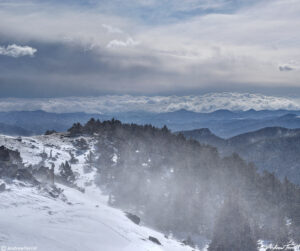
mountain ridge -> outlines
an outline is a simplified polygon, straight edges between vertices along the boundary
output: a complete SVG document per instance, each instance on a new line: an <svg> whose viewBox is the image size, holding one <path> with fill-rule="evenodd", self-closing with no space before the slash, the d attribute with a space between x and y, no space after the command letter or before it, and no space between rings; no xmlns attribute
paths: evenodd
<svg viewBox="0 0 300 251"><path fill-rule="evenodd" d="M249 162L253 162L260 170L267 170L275 173L278 177L282 179L286 176L295 183L300 184L300 165L298 164L300 160L300 129L289 129L281 127L267 127L258 130L242 134L226 139L221 138L211 133L209 137L204 136L194 131L182 131L181 133L188 138L194 139L203 144L211 145L217 148L221 155L226 156L236 152L244 159Z"/></svg>
<svg viewBox="0 0 300 251"><path fill-rule="evenodd" d="M159 113L154 113L138 111L139 112L127 112L107 114L91 114L82 112L72 113L51 113L40 110L32 111L0 112L0 123L4 123L8 126L16 126L21 128L25 131L14 129L12 128L10 133L6 133L7 134L24 136L29 134L34 135L42 134L47 130L54 130L60 132L66 131L74 122L86 123L92 117L102 120L107 120L112 118L116 118L124 123L151 124L157 127L163 127L165 124L170 130L175 131L191 130L199 128L209 128L215 134L220 137L227 138L266 127L275 126L279 126L289 128L300 128L300 111L280 110L268 110L254 111L256 110L241 111L219 110L209 113L199 113L182 109L173 112ZM3 128L2 132L5 133Z"/></svg>

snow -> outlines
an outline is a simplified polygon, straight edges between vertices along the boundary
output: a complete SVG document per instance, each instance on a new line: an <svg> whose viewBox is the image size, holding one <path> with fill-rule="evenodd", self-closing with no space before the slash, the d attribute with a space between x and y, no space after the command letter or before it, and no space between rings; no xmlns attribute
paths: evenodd
<svg viewBox="0 0 300 251"><path fill-rule="evenodd" d="M113 162L116 163L117 163L118 159L118 157L116 153L114 153L112 159Z"/></svg>
<svg viewBox="0 0 300 251"><path fill-rule="evenodd" d="M18 149L26 165L33 164L39 164L42 160L41 153L46 152L49 156L52 148L52 155L60 157L55 161L45 160L44 164L49 167L53 161L56 173L61 163L71 158L69 152L73 153L78 160L78 164L73 164L72 168L77 174L77 185L85 188L85 194L79 191L60 184L55 184L63 190L63 195L58 198L51 197L48 192L19 181L8 182L0 179L0 183L6 183L7 190L1 193L0 216L0 243L1 251L16 248L20 250L61 251L80 251L84 250L95 251L187 251L195 250L190 247L186 246L171 238L165 238L163 234L143 226L137 225L127 218L121 210L107 206L108 197L102 194L100 189L91 182L89 186L84 185L93 180L97 170L93 169L86 174L83 169L88 151L76 154L76 150L72 143L72 139L64 137L60 133L49 136L22 137L22 141L18 141L17 138L0 135L0 144L12 149ZM95 141L91 138L85 138L89 145L91 151L95 151ZM149 235L157 238L162 245L157 244L149 240Z"/></svg>
<svg viewBox="0 0 300 251"><path fill-rule="evenodd" d="M40 155L44 152L49 156L52 149L52 156L57 156L57 160L44 159L43 165L49 167L54 164L56 173L58 173L60 164L71 159L71 152L79 162L70 165L76 174L76 185L85 189L85 193L59 184L55 184L64 191L62 196L58 198L53 198L46 191L16 181L6 184L8 191L0 193L1 202L0 207L0 250L7 251L11 248L16 250L59 251L80 251L85 250L94 251L191 251L196 249L183 245L173 238L166 238L163 234L144 226L137 225L130 221L123 211L107 206L108 199L93 182L96 174L96 169L92 168L89 172L83 172L87 156L90 152L95 152L95 139L91 137L83 137L89 146L88 150L78 152L72 142L77 139L65 137L64 134L57 133L49 136L22 137L21 141L14 137L0 135L0 145L5 145L8 149L19 150L25 166L41 164L43 159ZM260 241L260 251L265 251L269 248L273 247L271 243ZM149 235L157 238L162 245L155 244L149 240ZM118 157L115 152L112 157L112 161L117 163ZM294 251L300 251L300 246L296 246ZM207 251L207 246L204 245L203 251ZM150 160L142 165L147 165L152 161ZM6 181L0 179L0 184ZM175 170L171 169L171 173Z"/></svg>
<svg viewBox="0 0 300 251"><path fill-rule="evenodd" d="M99 250L116 251L122 250L126 251L145 250L154 251L158 250L187 251L192 249L181 245L174 240L165 238L162 234L142 226L136 225L129 220L122 211L107 206L105 202L105 198L100 192L90 191L86 193L82 193L74 189L59 185L64 191L67 201L52 198L35 187L19 186L22 184L14 182L13 184L7 184L8 191L1 194L0 217L0 227L1 231L0 240L0 246L15 247L37 247L37 250L76 251L82 250L99 251ZM162 243L162 247L148 240L150 235L158 239Z"/></svg>

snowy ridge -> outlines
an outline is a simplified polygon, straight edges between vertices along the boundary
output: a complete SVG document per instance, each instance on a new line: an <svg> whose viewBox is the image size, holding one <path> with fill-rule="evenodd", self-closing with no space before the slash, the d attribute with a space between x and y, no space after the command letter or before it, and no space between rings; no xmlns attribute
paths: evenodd
<svg viewBox="0 0 300 251"><path fill-rule="evenodd" d="M38 250L47 251L79 251L83 250L96 251L188 251L196 250L207 251L208 244L197 249L186 246L180 242L161 233L150 229L142 225L137 225L127 218L123 211L107 206L108 199L94 183L96 172L95 168L87 172L83 171L89 151L95 151L96 140L92 137L69 138L64 134L58 134L28 137L13 137L0 135L0 146L4 145L11 150L18 150L26 167L43 163L44 166L49 167L53 164L58 175L60 163L71 160L71 155L75 156L78 162L72 165L72 169L76 175L76 186L84 188L85 192L56 183L57 187L64 191L58 198L50 196L47 186L43 188L29 185L20 181L9 181L0 179L0 184L5 183L6 191L0 193L1 202L0 207L0 247L34 247ZM88 145L88 150L80 151L74 146L74 141L84 138ZM270 242L260 241L260 251L265 251L269 248L274 248ZM160 245L149 240L150 235L160 241ZM119 159L114 153L111 160L116 163ZM57 158L42 158L45 153ZM300 246L295 246L294 251L300 251Z"/></svg>
<svg viewBox="0 0 300 251"><path fill-rule="evenodd" d="M195 249L183 245L174 239L166 238L163 234L142 226L137 225L127 218L124 212L107 206L107 198L94 184L85 185L94 178L95 170L84 174L83 169L86 153L76 155L79 163L72 165L72 169L77 172L77 185L85 188L85 193L63 185L55 184L64 191L61 197L55 198L51 197L47 192L37 187L33 187L19 181L8 182L0 179L0 184L6 183L6 191L1 193L0 218L0 246L9 247L36 247L36 250L48 251L79 251L83 250L108 251L143 251L190 251ZM37 164L42 160L41 153L45 152L49 155L51 149L53 156L59 155L59 160L54 161L56 173L59 165L66 160L70 160L70 151L75 154L76 150L71 143L72 139L66 138L59 134L48 136L25 137L21 139L5 136L0 136L0 145L6 145L7 148L19 150L26 165ZM94 142L92 138L85 138L89 144L90 149L93 149ZM149 240L150 235L161 242L161 246ZM45 161L45 166L50 166L50 161Z"/></svg>

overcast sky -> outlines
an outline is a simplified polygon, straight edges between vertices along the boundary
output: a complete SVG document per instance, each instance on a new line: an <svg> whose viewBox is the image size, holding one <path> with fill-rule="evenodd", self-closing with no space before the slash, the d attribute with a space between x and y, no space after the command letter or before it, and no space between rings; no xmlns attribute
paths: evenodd
<svg viewBox="0 0 300 251"><path fill-rule="evenodd" d="M51 97L111 95L115 94L177 96L204 94L210 92L240 92L261 93L269 95L300 95L300 0L294 0L119 0L0 0L0 98L16 97L23 98L34 97L38 98Z"/></svg>

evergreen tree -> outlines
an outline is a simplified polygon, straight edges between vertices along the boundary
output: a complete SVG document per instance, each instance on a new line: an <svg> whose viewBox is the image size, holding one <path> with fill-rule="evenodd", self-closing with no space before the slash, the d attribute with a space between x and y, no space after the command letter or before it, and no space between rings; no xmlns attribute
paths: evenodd
<svg viewBox="0 0 300 251"><path fill-rule="evenodd" d="M209 247L208 251L239 251L243 250L248 251L257 251L257 241L252 233L251 228L249 222L247 218L244 214L237 202L236 202L231 198L225 202L218 218L216 222L213 236L212 241Z"/></svg>
<svg viewBox="0 0 300 251"><path fill-rule="evenodd" d="M75 123L69 130L68 128L68 132L69 132L71 136L74 136L79 134L82 133L83 128L81 124L79 123Z"/></svg>
<svg viewBox="0 0 300 251"><path fill-rule="evenodd" d="M54 185L54 179L55 175L54 172L54 168L55 166L53 162L51 165L51 170L50 168L49 174L50 184L53 185Z"/></svg>
<svg viewBox="0 0 300 251"><path fill-rule="evenodd" d="M84 167L84 171L86 172L90 172L92 169L96 161L96 157L95 154L91 151L89 151L89 152L85 158L85 161L86 165Z"/></svg>
<svg viewBox="0 0 300 251"><path fill-rule="evenodd" d="M70 157L71 157L69 161L70 161L71 164L77 164L78 163L78 159L76 158L72 152L73 151L69 151L69 153Z"/></svg>
<svg viewBox="0 0 300 251"><path fill-rule="evenodd" d="M74 182L75 180L75 176L71 168L71 166L67 160L66 162L61 164L60 167L60 174L63 179L68 182Z"/></svg>

